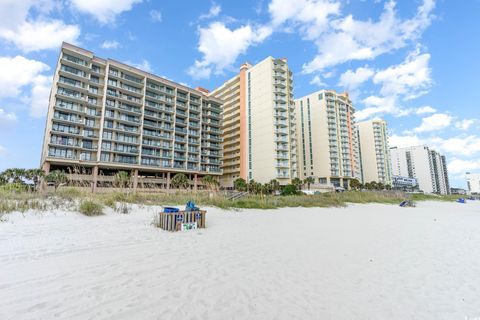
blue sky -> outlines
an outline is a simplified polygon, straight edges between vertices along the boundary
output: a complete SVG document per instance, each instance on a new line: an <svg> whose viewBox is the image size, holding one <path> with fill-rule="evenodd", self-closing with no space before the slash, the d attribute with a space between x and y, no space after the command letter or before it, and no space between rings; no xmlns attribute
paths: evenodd
<svg viewBox="0 0 480 320"><path fill-rule="evenodd" d="M357 119L383 118L388 121L391 133L391 145L402 146L426 144L447 155L452 186L466 187L463 177L465 171L480 171L480 144L478 104L480 100L479 21L480 1L424 0L396 1L360 0L341 1L331 0L190 1L114 0L0 0L0 170L10 167L37 167L39 163L48 97L54 68L62 41L71 42L92 51L98 56L119 60L193 87L200 86L213 89L235 74L240 64L246 61L255 63L269 56L286 57L294 74L295 96L299 97L320 89L349 90L358 111Z"/></svg>

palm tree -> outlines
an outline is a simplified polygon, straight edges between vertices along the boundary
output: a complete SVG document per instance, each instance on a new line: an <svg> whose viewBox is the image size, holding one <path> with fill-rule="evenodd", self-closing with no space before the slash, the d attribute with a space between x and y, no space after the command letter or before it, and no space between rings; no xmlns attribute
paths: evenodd
<svg viewBox="0 0 480 320"><path fill-rule="evenodd" d="M45 177L45 173L44 170L40 169L29 169L25 171L25 174L26 178L33 181L35 190L37 190L39 184L41 179Z"/></svg>
<svg viewBox="0 0 480 320"><path fill-rule="evenodd" d="M219 183L213 176L207 175L203 177L202 178L202 182L208 189L215 190L219 187Z"/></svg>
<svg viewBox="0 0 480 320"><path fill-rule="evenodd" d="M253 179L252 179L248 182L247 187L247 191L251 193L256 193L257 191L257 182Z"/></svg>
<svg viewBox="0 0 480 320"><path fill-rule="evenodd" d="M125 171L120 171L116 173L114 177L114 182L117 187L122 188L126 188L129 186L130 182L130 175Z"/></svg>
<svg viewBox="0 0 480 320"><path fill-rule="evenodd" d="M308 177L304 179L304 183L308 185L307 186L308 190L310 190L310 185L314 183L315 183L315 178L311 176Z"/></svg>
<svg viewBox="0 0 480 320"><path fill-rule="evenodd" d="M280 190L280 184L278 180L274 179L272 179L269 183L271 187L272 192L276 192L276 191Z"/></svg>
<svg viewBox="0 0 480 320"><path fill-rule="evenodd" d="M247 186L248 188L247 182L242 178L237 178L234 182L234 189L242 192L247 191Z"/></svg>
<svg viewBox="0 0 480 320"><path fill-rule="evenodd" d="M57 190L59 186L68 182L68 178L67 174L63 171L57 170L55 170L51 172L46 176L46 180L49 182L52 182L54 185L55 191Z"/></svg>
<svg viewBox="0 0 480 320"><path fill-rule="evenodd" d="M358 190L361 189L362 185L357 179L354 179L350 180L350 188L354 190Z"/></svg>
<svg viewBox="0 0 480 320"><path fill-rule="evenodd" d="M269 182L270 183L261 184L260 187L260 192L262 195L271 194L273 190L272 187L271 183Z"/></svg>
<svg viewBox="0 0 480 320"><path fill-rule="evenodd" d="M13 168L9 168L11 169L6 169L3 173L4 176L8 184L9 183L14 183L19 182L20 179L19 174L19 169Z"/></svg>
<svg viewBox="0 0 480 320"><path fill-rule="evenodd" d="M188 189L190 185L188 177L184 174L182 173L178 173L172 178L171 183L172 187L177 189L180 188Z"/></svg>
<svg viewBox="0 0 480 320"><path fill-rule="evenodd" d="M291 181L292 186L293 184L298 191L301 187L303 183L302 180L297 177L295 178Z"/></svg>

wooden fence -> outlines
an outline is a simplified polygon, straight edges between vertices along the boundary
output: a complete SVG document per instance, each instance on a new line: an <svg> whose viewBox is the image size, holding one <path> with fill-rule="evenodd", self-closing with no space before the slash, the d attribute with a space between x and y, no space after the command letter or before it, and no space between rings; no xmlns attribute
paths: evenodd
<svg viewBox="0 0 480 320"><path fill-rule="evenodd" d="M206 228L206 210L199 210L197 211L190 211L168 212L160 212L159 215L158 227L168 231L180 231L181 229L182 223L197 223L197 228Z"/></svg>

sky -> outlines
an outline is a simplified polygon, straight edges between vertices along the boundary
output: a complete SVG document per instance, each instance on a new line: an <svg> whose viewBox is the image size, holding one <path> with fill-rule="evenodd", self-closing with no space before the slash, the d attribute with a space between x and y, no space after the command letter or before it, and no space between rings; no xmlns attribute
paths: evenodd
<svg viewBox="0 0 480 320"><path fill-rule="evenodd" d="M225 1L195 0L188 1L116 0L0 0L0 170L12 167L39 167L49 95L54 71L62 40L92 51L99 57L115 59L189 86L214 89L237 73L241 64L247 61L254 64L269 56L287 59L294 76L294 96L298 98L321 89L332 89L349 92L357 111L357 121L380 118L389 122L390 145L401 147L425 144L446 155L452 187L466 187L464 172L480 172L480 119L478 102L480 98L480 0L410 0L406 1L354 0L259 0Z"/></svg>

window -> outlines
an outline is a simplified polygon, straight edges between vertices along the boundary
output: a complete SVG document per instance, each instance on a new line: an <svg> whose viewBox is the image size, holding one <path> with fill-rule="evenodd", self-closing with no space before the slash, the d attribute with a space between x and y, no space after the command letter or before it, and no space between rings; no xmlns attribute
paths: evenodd
<svg viewBox="0 0 480 320"><path fill-rule="evenodd" d="M93 76L90 77L91 82L98 83L99 83L99 77Z"/></svg>
<svg viewBox="0 0 480 320"><path fill-rule="evenodd" d="M111 150L111 142L104 142L106 141L102 142L102 150Z"/></svg>
<svg viewBox="0 0 480 320"><path fill-rule="evenodd" d="M80 159L86 161L91 161L92 159L92 155L93 154L89 153L82 152L80 156Z"/></svg>
<svg viewBox="0 0 480 320"><path fill-rule="evenodd" d="M108 131L104 131L103 134L103 138L106 139L107 139L111 140L112 138L112 132Z"/></svg>
<svg viewBox="0 0 480 320"><path fill-rule="evenodd" d="M103 161L109 162L110 160L110 155L111 154L107 153L102 152L101 155L100 160Z"/></svg>
<svg viewBox="0 0 480 320"><path fill-rule="evenodd" d="M85 123L86 126L91 127L95 127L95 120L90 118L86 118Z"/></svg>

